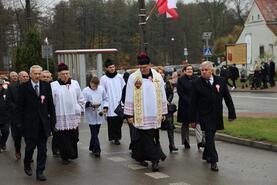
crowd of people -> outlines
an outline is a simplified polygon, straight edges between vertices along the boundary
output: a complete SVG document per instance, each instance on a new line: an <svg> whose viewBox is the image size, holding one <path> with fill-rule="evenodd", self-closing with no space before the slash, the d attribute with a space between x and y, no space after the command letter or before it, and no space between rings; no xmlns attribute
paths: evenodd
<svg viewBox="0 0 277 185"><path fill-rule="evenodd" d="M52 151L54 156L60 156L63 165L68 165L78 157L79 125L83 111L91 134L88 150L96 157L101 157L101 147L98 135L101 125L107 122L108 128L108 139L112 144L119 145L122 137L121 130L124 120L128 123L130 130L130 144L131 156L142 165L148 166L151 161L151 168L154 172L159 170L159 162L165 160L167 156L162 149L159 132L160 128L167 131L170 153L179 151L174 142L174 115L177 111L177 121L181 123L181 139L185 149L190 149L189 128L190 124L195 131L198 149L204 148L202 159L208 162L212 171L218 171L218 155L216 150L214 138L216 131L224 128L223 119L223 108L222 104L223 98L229 111L229 121L236 119L235 109L225 80L215 75L212 63L207 60L200 65L201 77L193 76L193 65L186 64L182 71L182 75L173 84L165 77L163 68L151 68L151 60L144 52L137 57L138 69L131 74L127 72L123 75L117 73L114 61L109 59L105 63L105 73L101 78L95 77L91 78L87 87L82 90L77 81L72 79L67 65L63 63L58 64L58 79L53 82L52 75L49 71L43 71L42 67L35 65L30 68L29 75L26 71L16 72L10 72L9 81L0 79L0 151L5 151L10 128L14 144L14 153L17 160L21 160L21 141L23 137L25 142L24 167L25 173L29 176L34 175L31 166L34 151L37 147L36 172L36 179L40 181L46 181L44 173L46 162L47 141L49 136L52 135ZM179 98L178 107L172 102L174 95L173 87L176 87Z"/></svg>
<svg viewBox="0 0 277 185"><path fill-rule="evenodd" d="M249 87L250 87L251 90L262 89L266 89L270 87L274 87L275 86L275 82L274 78L276 74L275 69L275 64L271 59L267 62L263 61L259 63L255 61L252 69L248 71L247 71L245 63L241 65L240 71L236 65L237 64L229 65L230 66L223 65L220 70L220 76L225 79L226 84L233 90L237 87L236 82L239 78L240 84L242 89ZM232 83L229 82L231 81Z"/></svg>

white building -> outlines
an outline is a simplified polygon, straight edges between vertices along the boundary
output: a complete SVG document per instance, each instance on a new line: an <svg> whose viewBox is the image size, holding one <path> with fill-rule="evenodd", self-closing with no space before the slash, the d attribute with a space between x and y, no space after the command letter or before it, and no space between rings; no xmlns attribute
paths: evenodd
<svg viewBox="0 0 277 185"><path fill-rule="evenodd" d="M256 61L260 61L263 59L267 60L270 59L277 60L277 0L255 0L252 6L249 14L247 18L245 23L244 28L237 42L238 43L247 43L247 63L252 64Z"/></svg>

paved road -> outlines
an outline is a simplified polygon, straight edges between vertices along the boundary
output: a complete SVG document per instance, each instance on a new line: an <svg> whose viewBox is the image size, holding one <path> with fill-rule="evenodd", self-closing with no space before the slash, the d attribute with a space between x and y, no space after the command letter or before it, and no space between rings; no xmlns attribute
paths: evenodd
<svg viewBox="0 0 277 185"><path fill-rule="evenodd" d="M239 113L265 113L276 114L277 116L277 94L275 93L259 93L239 92L231 92L231 95L233 99L236 110ZM178 97L177 93L175 93L173 101L178 104ZM224 110L226 111L226 106Z"/></svg>
<svg viewBox="0 0 277 185"><path fill-rule="evenodd" d="M48 181L41 183L34 180L34 177L28 177L24 174L23 169L22 161L15 161L13 155L13 150L10 143L7 151L0 154L0 185L37 185L41 184L62 185L154 185L251 185L276 185L277 179L276 175L277 165L277 157L276 153L217 141L217 145L220 159L219 166L220 170L218 173L210 171L208 164L200 159L202 152L199 152L196 147L195 141L192 137L192 148L186 151L180 144L180 135L176 133L175 136L179 149L179 153L170 154L168 150L168 143L165 131L161 133L161 141L164 151L168 156L165 162L160 162L160 173L151 173L151 170L137 165L135 161L130 158L130 154L128 150L129 140L128 126L124 124L123 131L123 140L121 146L115 146L107 141L107 129L105 124L101 129L101 137L102 153L101 158L96 159L88 152L89 136L89 127L83 122L80 127L79 158L71 164L66 166L62 165L59 158L52 157L50 149L48 152L48 157L46 171Z"/></svg>

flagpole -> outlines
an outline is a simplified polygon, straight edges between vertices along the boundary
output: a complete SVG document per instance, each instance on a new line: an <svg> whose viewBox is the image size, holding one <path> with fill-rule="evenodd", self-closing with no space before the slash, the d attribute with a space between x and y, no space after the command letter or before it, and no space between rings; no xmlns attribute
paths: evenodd
<svg viewBox="0 0 277 185"><path fill-rule="evenodd" d="M146 52L147 54L147 47L148 45L146 37L146 14L145 1L143 0L138 0L139 6L139 25L141 29L140 28L141 34L141 43L142 43L141 47L142 51Z"/></svg>

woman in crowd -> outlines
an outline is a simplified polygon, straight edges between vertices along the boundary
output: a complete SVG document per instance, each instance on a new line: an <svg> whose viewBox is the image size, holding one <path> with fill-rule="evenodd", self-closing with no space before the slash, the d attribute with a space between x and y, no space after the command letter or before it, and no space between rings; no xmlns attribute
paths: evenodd
<svg viewBox="0 0 277 185"><path fill-rule="evenodd" d="M171 107L173 107L172 101L174 96L173 87L169 80L168 81L165 77L164 69L161 67L160 66L157 70L157 72L161 74L164 79L165 83L165 90L167 99L168 109L168 113L166 116L166 125L164 129L166 129L168 134L169 144L169 148L170 152L177 151L178 151L178 147L177 149L174 142L174 117L173 115L176 110L172 110ZM163 130L163 125L162 128Z"/></svg>
<svg viewBox="0 0 277 185"><path fill-rule="evenodd" d="M190 102L192 94L191 95L192 89L192 81L198 78L199 77L193 76L193 67L189 64L185 65L183 69L182 68L183 76L178 79L177 86L177 92L179 96L177 119L178 122L182 123L181 129L181 133L182 143L188 150L190 148L189 131L189 112ZM204 147L204 143L202 133L200 126L200 124L197 124L195 129L197 144L197 145L200 150L200 147Z"/></svg>

